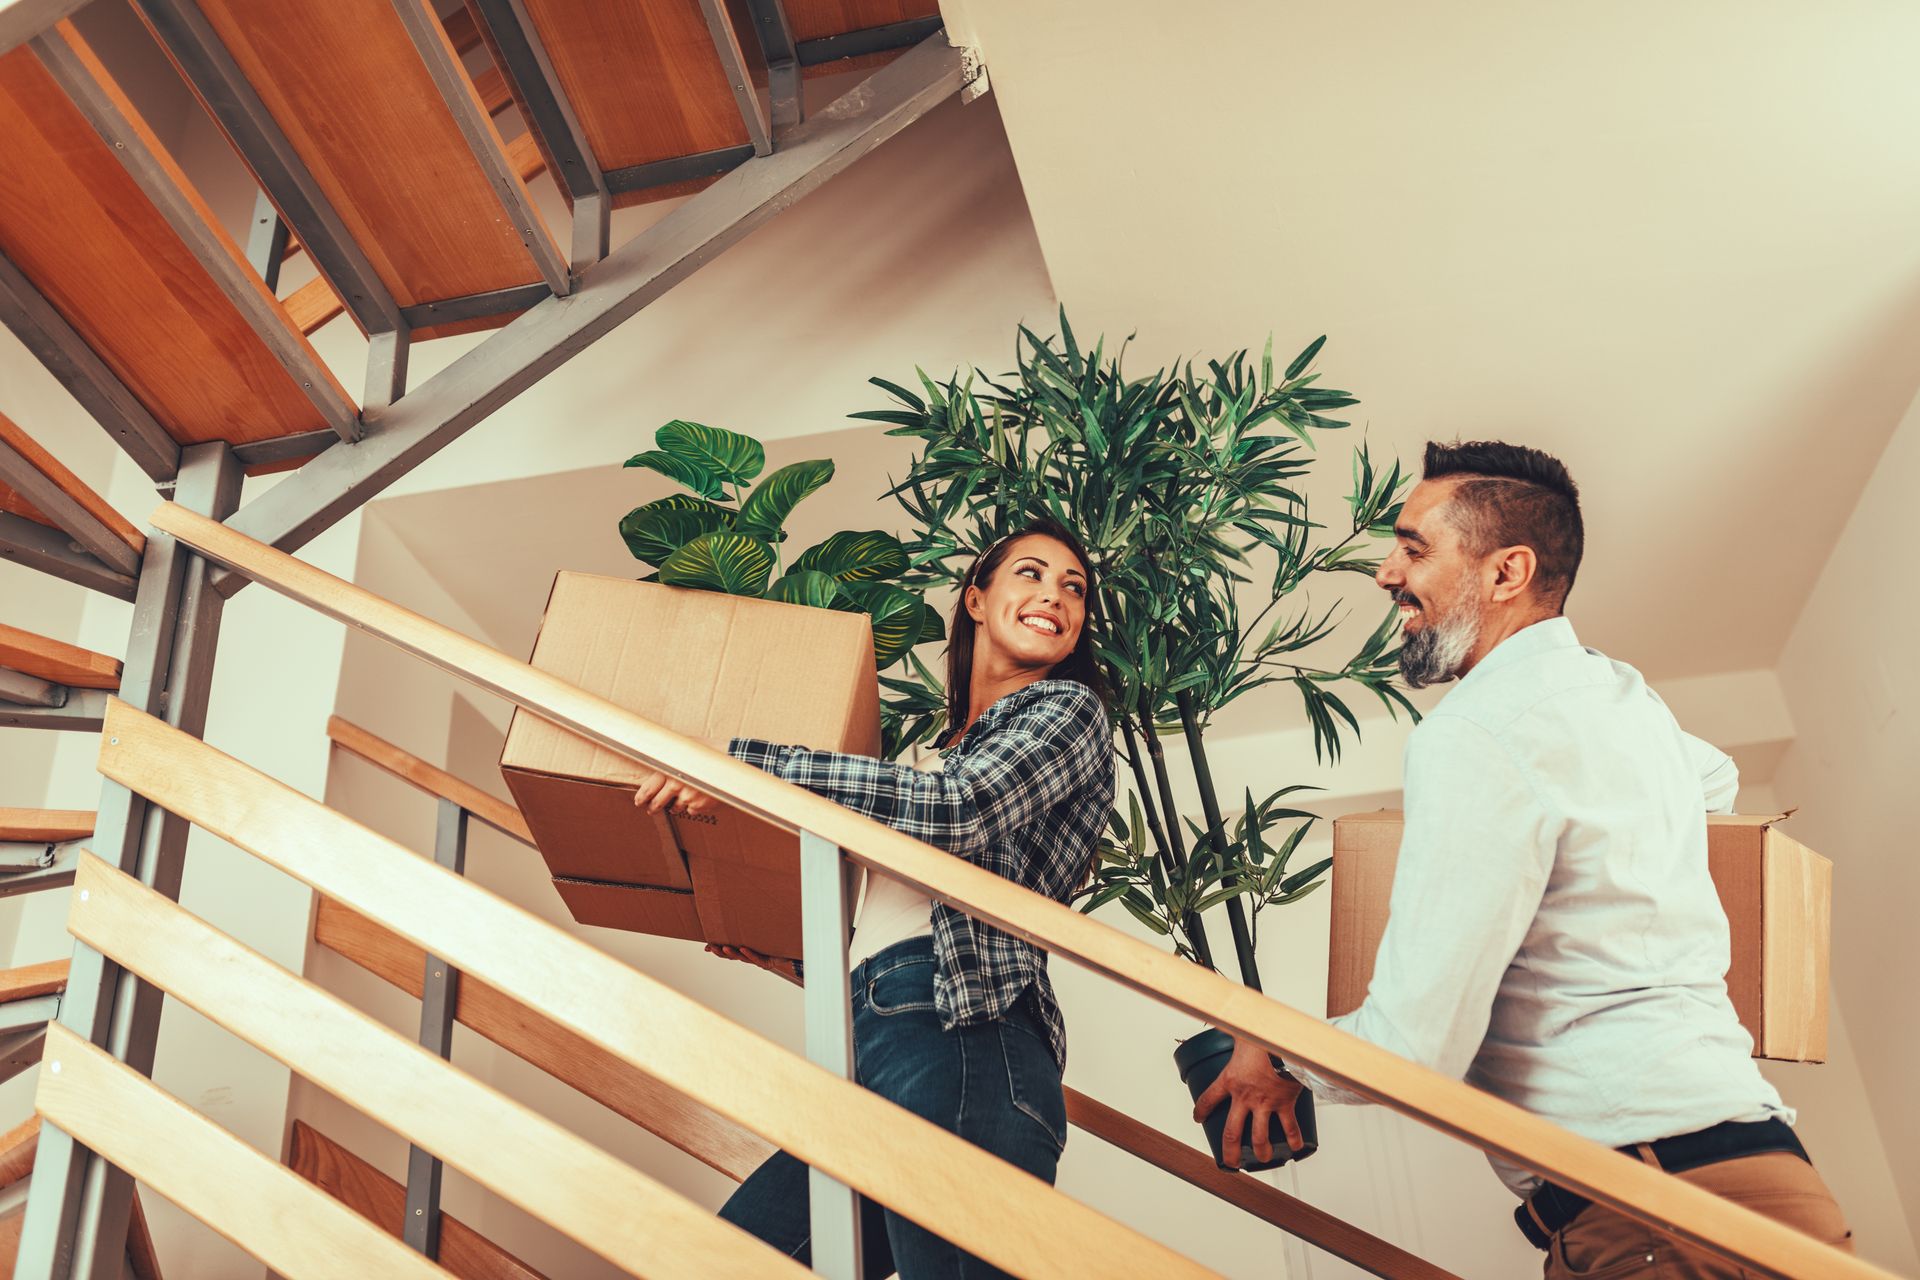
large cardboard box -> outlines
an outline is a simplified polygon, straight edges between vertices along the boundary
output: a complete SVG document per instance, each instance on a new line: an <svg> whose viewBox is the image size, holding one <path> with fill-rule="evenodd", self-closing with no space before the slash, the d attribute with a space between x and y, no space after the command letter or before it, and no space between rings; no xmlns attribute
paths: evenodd
<svg viewBox="0 0 1920 1280"><path fill-rule="evenodd" d="M1830 933L1831 863L1778 829L1786 815L1754 816L1709 816L1708 821L1709 869L1731 926L1732 958L1727 978L1730 997L1742 1023L1754 1037L1756 1057L1789 1061L1823 1062L1827 1052L1827 998ZM1345 816L1334 823L1328 1013L1335 1017L1357 1008L1364 998L1387 921L1392 880L1402 829L1401 812L1386 810Z"/></svg>
<svg viewBox="0 0 1920 1280"><path fill-rule="evenodd" d="M539 668L689 736L716 741L741 736L872 755L879 750L879 706L870 624L865 616L563 571L555 580L531 662ZM575 919L643 932L745 946L773 956L796 957L801 953L798 837L732 809L692 820L645 814L631 805L632 790L646 771L640 764L520 710L513 717L501 758L502 772Z"/></svg>

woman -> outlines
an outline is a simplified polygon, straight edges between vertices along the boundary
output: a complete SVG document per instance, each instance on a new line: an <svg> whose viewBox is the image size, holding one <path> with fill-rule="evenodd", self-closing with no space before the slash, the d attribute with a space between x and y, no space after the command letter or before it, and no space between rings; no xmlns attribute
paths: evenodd
<svg viewBox="0 0 1920 1280"><path fill-rule="evenodd" d="M949 727L940 769L920 770L863 757L739 738L728 745L732 755L1065 904L1089 874L1113 797L1114 775L1105 688L1084 623L1092 576L1085 552L1069 532L1048 520L1031 524L988 549L970 571L950 622L947 679ZM862 1085L1051 1183L1067 1132L1062 1082L1064 1026L1041 950L876 874L870 876L850 952L857 1079ZM729 1199L720 1216L805 1262L810 1234L806 1166L782 1151L769 1159ZM906 1280L1002 1274L906 1219L865 1202L862 1216L866 1275ZM712 801L684 784L654 774L636 791L635 804L697 813ZM731 947L717 952L773 967L761 957Z"/></svg>

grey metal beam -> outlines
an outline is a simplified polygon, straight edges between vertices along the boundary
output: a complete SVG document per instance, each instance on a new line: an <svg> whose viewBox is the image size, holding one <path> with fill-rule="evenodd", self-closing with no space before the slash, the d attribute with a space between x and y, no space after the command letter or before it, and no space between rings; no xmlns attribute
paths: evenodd
<svg viewBox="0 0 1920 1280"><path fill-rule="evenodd" d="M0 700L0 728L60 729L93 733L100 732L109 694L104 690L67 690L66 702L58 707L24 706Z"/></svg>
<svg viewBox="0 0 1920 1280"><path fill-rule="evenodd" d="M766 109L750 74L745 55L730 18L726 0L700 0L711 38L732 92L756 156L766 156L773 152L772 133Z"/></svg>
<svg viewBox="0 0 1920 1280"><path fill-rule="evenodd" d="M610 245L610 220L612 203L610 191L574 199L571 218L570 261L576 275L606 257Z"/></svg>
<svg viewBox="0 0 1920 1280"><path fill-rule="evenodd" d="M670 159L645 163L609 171L606 176L610 191L619 194L724 174L755 158L751 144L743 144Z"/></svg>
<svg viewBox="0 0 1920 1280"><path fill-rule="evenodd" d="M43 869L0 877L0 900L53 889L66 888L72 884L76 875L79 842L72 842L70 846L60 846L53 863Z"/></svg>
<svg viewBox="0 0 1920 1280"><path fill-rule="evenodd" d="M108 367L58 311L4 255L0 253L0 323L4 323L149 477L157 481L172 480L178 469L180 446L132 391Z"/></svg>
<svg viewBox="0 0 1920 1280"><path fill-rule="evenodd" d="M246 254L248 261L260 275L269 292L278 292L280 274L290 239L290 228L263 190L257 194L247 237Z"/></svg>
<svg viewBox="0 0 1920 1280"><path fill-rule="evenodd" d="M546 285L535 283L433 302L416 304L403 309L401 315L407 328L415 329L523 311L545 300L550 295Z"/></svg>
<svg viewBox="0 0 1920 1280"><path fill-rule="evenodd" d="M369 407L381 407L392 404L404 396L407 382L411 340L409 332L403 328L370 335L363 405Z"/></svg>
<svg viewBox="0 0 1920 1280"><path fill-rule="evenodd" d="M270 294L230 252L226 241L205 220L186 192L177 184L169 167L147 146L143 133L122 111L122 101L106 90L63 37L55 33L38 36L29 45L53 79L60 85L185 246L226 295L282 369L297 383L327 426L348 442L358 437L358 413L301 335L289 325Z"/></svg>
<svg viewBox="0 0 1920 1280"><path fill-rule="evenodd" d="M0 1003L0 1036L9 1035L40 1026L58 1016L61 1000L59 993L17 1000Z"/></svg>
<svg viewBox="0 0 1920 1280"><path fill-rule="evenodd" d="M473 0L472 6L488 31L503 74L513 87L524 117L554 163L550 170L570 204L580 198L607 194L600 166L552 66L539 35L521 0Z"/></svg>
<svg viewBox="0 0 1920 1280"><path fill-rule="evenodd" d="M94 513L4 440L0 440L0 479L70 536L85 550L111 569L130 576L139 571L140 554Z"/></svg>
<svg viewBox="0 0 1920 1280"><path fill-rule="evenodd" d="M88 554L65 533L9 512L0 512L0 557L117 598L131 601L134 597L136 578L113 571Z"/></svg>
<svg viewBox="0 0 1920 1280"><path fill-rule="evenodd" d="M0 55L8 52L83 7L89 0L0 0Z"/></svg>
<svg viewBox="0 0 1920 1280"><path fill-rule="evenodd" d="M800 838L806 1054L811 1062L846 1080L856 1079L848 954L851 921L842 851L835 843L805 831ZM852 1188L815 1168L808 1171L812 1266L816 1273L842 1280L862 1280L860 1198Z"/></svg>
<svg viewBox="0 0 1920 1280"><path fill-rule="evenodd" d="M44 1048L46 1025L44 1021L38 1026L10 1033L0 1036L0 1083L8 1080L40 1062Z"/></svg>
<svg viewBox="0 0 1920 1280"><path fill-rule="evenodd" d="M437 1259L439 1246L442 1161L417 1145L410 1147L403 1230L403 1241L427 1258ZM442 958L430 954L426 955L418 1043L442 1059L450 1058L460 973ZM456 802L443 798L439 801L436 827L435 862L459 875L464 875L468 814Z"/></svg>
<svg viewBox="0 0 1920 1280"><path fill-rule="evenodd" d="M428 0L392 0L393 6L466 141L473 156L496 193L519 236L553 294L565 297L573 287L568 265L547 232L527 190L504 153L497 131L455 54Z"/></svg>
<svg viewBox="0 0 1920 1280"><path fill-rule="evenodd" d="M938 36L893 62L795 131L776 154L751 161L687 201L583 275L574 297L542 302L392 406L367 412L367 438L351 446L337 446L255 500L228 522L235 529L287 551L299 548L743 238L961 89L961 53ZM222 579L221 591L236 591L246 580L229 572Z"/></svg>
<svg viewBox="0 0 1920 1280"><path fill-rule="evenodd" d="M745 0L768 68L772 126L777 131L789 129L801 123L804 117L801 70L794 35L782 0Z"/></svg>
<svg viewBox="0 0 1920 1280"><path fill-rule="evenodd" d="M64 706L68 700L69 691L65 686L9 668L0 667L0 702L36 707L57 708Z"/></svg>
<svg viewBox="0 0 1920 1280"><path fill-rule="evenodd" d="M943 29L943 20L936 16L911 20L800 42L796 50L799 62L804 68L853 57L891 51L921 43Z"/></svg>
<svg viewBox="0 0 1920 1280"><path fill-rule="evenodd" d="M208 690L223 599L209 587L208 564L171 536L156 534L148 544L119 693L128 703L198 736L204 731ZM131 1182L50 1123L43 1128L15 1272L16 1280L119 1280L131 1203ZM75 946L60 1022L145 1075L151 1070L161 1004L159 991L114 965L90 946ZM178 899L188 825L119 784L105 782L91 846L102 858L170 898ZM174 500L220 519L237 505L242 475L230 448L223 443L188 447Z"/></svg>
<svg viewBox="0 0 1920 1280"><path fill-rule="evenodd" d="M341 439L331 430L323 429L272 438L234 446L235 458L243 469L299 458L312 457L339 443Z"/></svg>
<svg viewBox="0 0 1920 1280"><path fill-rule="evenodd" d="M374 332L398 326L396 301L280 127L193 0L133 0L135 4L257 178L272 206L300 238L300 244L364 331ZM260 273L274 290L280 254ZM257 268L264 261L248 253Z"/></svg>

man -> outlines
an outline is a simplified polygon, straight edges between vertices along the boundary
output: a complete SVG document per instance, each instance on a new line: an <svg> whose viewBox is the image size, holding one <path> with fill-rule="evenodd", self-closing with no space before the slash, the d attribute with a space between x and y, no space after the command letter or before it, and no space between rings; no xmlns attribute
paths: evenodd
<svg viewBox="0 0 1920 1280"><path fill-rule="evenodd" d="M1407 499L1376 581L1402 608L1401 672L1412 687L1460 682L1412 734L1405 753L1405 825L1385 931L1366 1001L1334 1025L1849 1250L1844 1218L1792 1132L1792 1113L1758 1071L1725 988L1730 930L1708 872L1704 812L1732 810L1738 771L1722 753L1684 732L1635 670L1580 645L1562 611L1583 554L1578 493L1564 465L1540 451L1498 443L1427 446L1424 478ZM1739 1269L1496 1160L1501 1178L1526 1200L1515 1219L1547 1257L1546 1276L1738 1277ZM1226 1160L1238 1163L1242 1120L1251 1117L1255 1155L1270 1158L1270 1116L1300 1145L1291 1105L1301 1086L1272 1070L1264 1050L1242 1043L1222 1078L1196 1104L1196 1120L1230 1098ZM1300 1071L1315 1092L1332 1101L1362 1101Z"/></svg>

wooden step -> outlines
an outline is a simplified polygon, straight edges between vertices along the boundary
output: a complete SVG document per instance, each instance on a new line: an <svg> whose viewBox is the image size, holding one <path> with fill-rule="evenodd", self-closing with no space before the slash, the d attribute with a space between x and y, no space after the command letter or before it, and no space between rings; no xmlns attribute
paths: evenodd
<svg viewBox="0 0 1920 1280"><path fill-rule="evenodd" d="M145 548L145 537L135 526L63 465L8 417L0 412L0 442L20 455L37 471L129 548L136 565ZM61 528L56 521L15 490L0 481L0 510L15 514L49 527Z"/></svg>
<svg viewBox="0 0 1920 1280"><path fill-rule="evenodd" d="M115 690L119 687L122 669L120 660L0 623L0 667L12 669L37 678L72 688Z"/></svg>
<svg viewBox="0 0 1920 1280"><path fill-rule="evenodd" d="M70 959L59 959L0 971L0 1004L64 992L68 982Z"/></svg>
<svg viewBox="0 0 1920 1280"><path fill-rule="evenodd" d="M333 0L322 6L304 0L201 0L200 9L397 303L406 307L538 283L544 279L526 239L553 239L545 224L524 228L489 180L390 0Z"/></svg>
<svg viewBox="0 0 1920 1280"><path fill-rule="evenodd" d="M30 46L21 46L0 57L0 191L0 243L8 259L179 444L221 440L240 444L323 430L331 425L238 304L153 203ZM252 272L242 253L70 23L60 23L46 37L116 111L131 132L128 145L149 156L186 216L198 218L198 240L237 280ZM319 393L352 403L254 274L245 301L262 323L278 325L277 344L309 367Z"/></svg>
<svg viewBox="0 0 1920 1280"><path fill-rule="evenodd" d="M396 1238L403 1236L406 1192L405 1187L304 1121L294 1121L288 1167ZM541 1274L457 1219L443 1213L440 1223L439 1265L461 1280L544 1280Z"/></svg>
<svg viewBox="0 0 1920 1280"><path fill-rule="evenodd" d="M35 843L54 843L82 839L92 835L95 828L96 814L92 811L0 807L0 842Z"/></svg>

